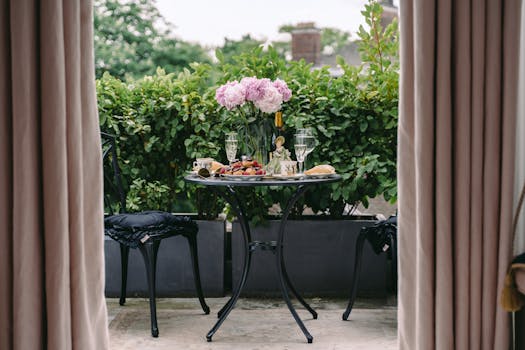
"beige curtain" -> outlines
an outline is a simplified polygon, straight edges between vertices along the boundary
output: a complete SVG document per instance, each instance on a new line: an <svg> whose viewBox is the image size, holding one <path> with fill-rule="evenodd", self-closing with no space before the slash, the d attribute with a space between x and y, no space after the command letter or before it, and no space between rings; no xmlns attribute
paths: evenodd
<svg viewBox="0 0 525 350"><path fill-rule="evenodd" d="M35 349L108 349L107 323L103 292L104 271L103 267L102 178L100 145L94 79L92 0L0 0L0 349L30 350Z"/></svg>
<svg viewBox="0 0 525 350"><path fill-rule="evenodd" d="M516 141L516 153L515 186L515 192L520 193L525 183L525 137L523 137L525 134L525 98L518 98L518 119L516 129L517 140ZM521 27L520 49L519 76L518 96L525 96L525 20L522 20ZM516 255L525 252L525 208L522 208L520 214L519 221L516 228L514 246L514 254ZM521 12L522 19L525 18L525 2L523 2ZM515 196L514 207L516 211L518 204L519 196Z"/></svg>
<svg viewBox="0 0 525 350"><path fill-rule="evenodd" d="M514 158L520 11L520 0L400 0L401 55L400 112L398 143L399 217L399 341L401 350L466 349L509 349L509 317L499 306L499 296L506 268L511 257L511 228L513 197Z"/></svg>

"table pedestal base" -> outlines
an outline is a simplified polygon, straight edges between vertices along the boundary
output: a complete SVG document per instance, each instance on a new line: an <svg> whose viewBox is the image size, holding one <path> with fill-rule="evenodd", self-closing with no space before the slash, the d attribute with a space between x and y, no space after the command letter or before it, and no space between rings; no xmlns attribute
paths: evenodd
<svg viewBox="0 0 525 350"><path fill-rule="evenodd" d="M245 284L250 267L252 253L257 250L269 250L273 251L276 257L277 268L279 283L283 298L296 322L304 334L308 343L313 343L313 338L298 315L292 304L288 290L288 288L297 299L311 314L314 319L317 319L317 314L301 296L291 282L285 267L283 256L283 242L286 223L291 210L299 198L303 195L308 186L300 185L297 189L294 194L289 200L284 211L279 227L278 237L277 241L262 242L260 241L252 241L250 230L243 205L239 199L235 190L232 186L226 186L224 192L214 187L214 190L230 204L238 219L243 233L244 245L244 262L242 275L228 302L224 306L218 313L218 320L214 326L206 336L207 341L211 342L213 336L222 324L235 305Z"/></svg>

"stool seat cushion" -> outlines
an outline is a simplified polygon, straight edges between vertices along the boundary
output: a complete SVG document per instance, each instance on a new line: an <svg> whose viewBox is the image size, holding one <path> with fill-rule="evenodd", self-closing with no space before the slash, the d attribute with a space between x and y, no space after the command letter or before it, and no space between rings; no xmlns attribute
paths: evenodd
<svg viewBox="0 0 525 350"><path fill-rule="evenodd" d="M177 216L170 213L159 211L145 211L138 213L128 213L109 216L104 219L105 229L105 234L117 241L132 248L136 248L140 244L144 243L151 239L159 239L182 234L196 234L198 230L197 224L187 216Z"/></svg>
<svg viewBox="0 0 525 350"><path fill-rule="evenodd" d="M376 254L379 254L390 249L391 241L391 237L397 235L397 216L392 216L385 220L379 222L372 226L361 228L366 234L366 239L368 240Z"/></svg>

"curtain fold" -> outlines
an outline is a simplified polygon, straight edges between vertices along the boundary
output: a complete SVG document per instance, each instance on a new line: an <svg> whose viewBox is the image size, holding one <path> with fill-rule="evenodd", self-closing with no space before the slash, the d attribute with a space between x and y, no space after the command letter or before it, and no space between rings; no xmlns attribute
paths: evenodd
<svg viewBox="0 0 525 350"><path fill-rule="evenodd" d="M501 0L459 1L445 0L435 1L400 0L401 57L400 108L398 135L399 229L399 349L507 349L509 345L509 317L499 306L498 300L505 272L511 257L512 237L511 233L517 93L517 78L520 13L520 1Z"/></svg>
<svg viewBox="0 0 525 350"><path fill-rule="evenodd" d="M0 240L7 249L1 249L0 260L0 349L12 349L12 341L11 336L8 336L11 330L9 325L13 317L12 307L13 301L13 295L11 285L13 279L12 254L13 238L11 234L12 230L12 212L10 208L12 201L12 177L10 172L0 170ZM10 85L11 79L11 68L10 61L2 54L0 57L0 169L5 169L8 163L11 167L12 161L12 140L11 135L12 123L12 119L3 116L11 115ZM8 31L0 30L0 52L7 52L10 46L10 40ZM4 1L0 1L0 23L9 23L9 8L8 3Z"/></svg>
<svg viewBox="0 0 525 350"><path fill-rule="evenodd" d="M515 192L519 194L525 184L525 138L521 136L525 134L525 99L519 99L518 108L518 121L516 129L517 141L516 158L515 181ZM518 92L519 96L525 96L525 21L522 21L521 26L519 74L519 83ZM517 255L525 252L525 209L522 208L516 230L516 233L514 243L514 254ZM522 18L525 18L525 3L522 3ZM519 198L516 198L514 204L514 210L517 209Z"/></svg>
<svg viewBox="0 0 525 350"><path fill-rule="evenodd" d="M107 320L104 296L103 224L101 151L94 80L92 1L74 0L51 0L43 2L32 0L0 0L0 242L0 349L108 349Z"/></svg>

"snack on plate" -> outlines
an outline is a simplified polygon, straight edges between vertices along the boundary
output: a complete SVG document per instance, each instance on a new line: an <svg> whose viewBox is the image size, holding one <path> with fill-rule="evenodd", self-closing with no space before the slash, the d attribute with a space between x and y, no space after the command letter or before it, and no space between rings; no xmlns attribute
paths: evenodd
<svg viewBox="0 0 525 350"><path fill-rule="evenodd" d="M213 159L211 159L211 166L209 169L210 172L213 173L217 171L219 169L225 166L221 163L216 161ZM196 172L202 168L199 166L194 166L192 170Z"/></svg>
<svg viewBox="0 0 525 350"><path fill-rule="evenodd" d="M308 175L329 174L335 174L335 169L333 166L325 164L321 165L318 165L308 170L304 171L305 174Z"/></svg>
<svg viewBox="0 0 525 350"><path fill-rule="evenodd" d="M224 166L215 171L217 173L221 175L265 175L266 173L261 164L254 160L246 160L240 161L234 163L230 166Z"/></svg>
<svg viewBox="0 0 525 350"><path fill-rule="evenodd" d="M212 160L211 168L211 172L215 172L219 169L224 167L224 164L221 163L214 160L213 162Z"/></svg>

